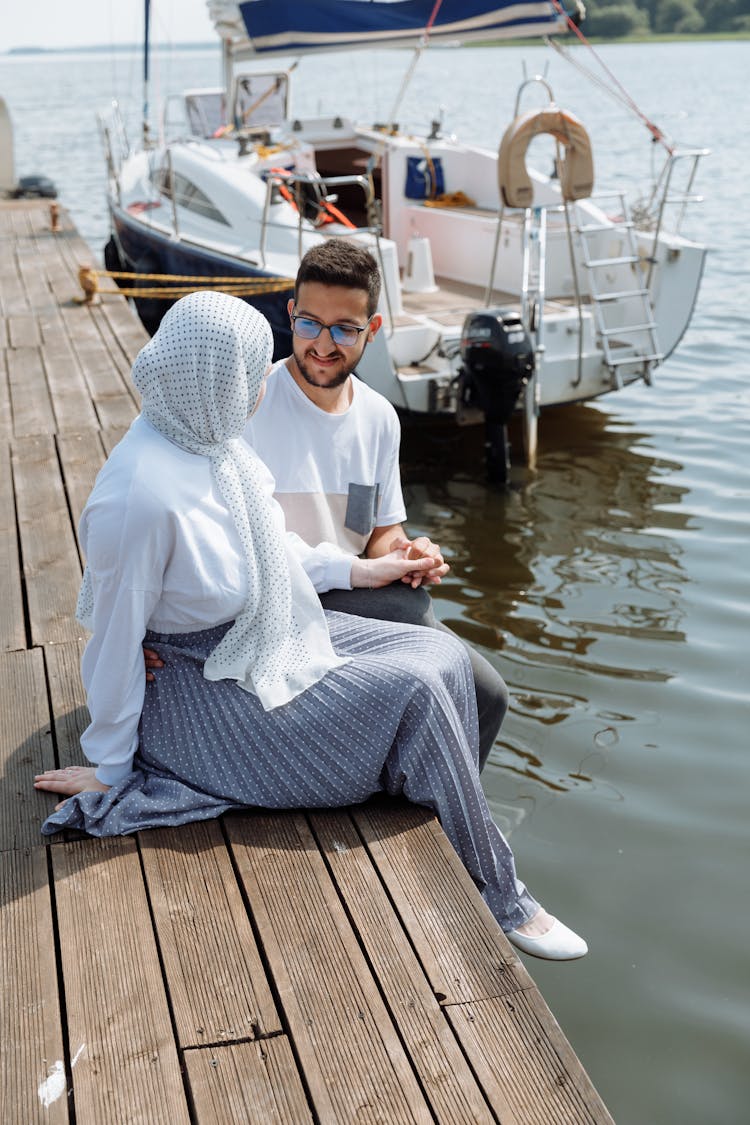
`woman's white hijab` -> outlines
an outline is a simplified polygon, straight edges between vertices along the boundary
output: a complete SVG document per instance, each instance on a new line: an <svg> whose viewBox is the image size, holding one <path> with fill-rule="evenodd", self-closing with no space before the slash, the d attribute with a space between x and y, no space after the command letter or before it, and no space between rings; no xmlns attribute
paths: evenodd
<svg viewBox="0 0 750 1125"><path fill-rule="evenodd" d="M142 413L166 438L191 453L208 458L221 495L236 525L245 556L248 594L245 607L204 664L204 676L209 680L235 679L243 689L256 693L267 710L284 704L317 681L330 669L346 662L334 654L320 602L298 559L290 550L274 503L263 488L260 461L241 436L249 414L257 403L274 347L267 320L243 300L215 292L200 292L180 299L166 314L155 336L138 354L133 369L133 380L142 397ZM85 625L92 593L85 574L77 616Z"/></svg>

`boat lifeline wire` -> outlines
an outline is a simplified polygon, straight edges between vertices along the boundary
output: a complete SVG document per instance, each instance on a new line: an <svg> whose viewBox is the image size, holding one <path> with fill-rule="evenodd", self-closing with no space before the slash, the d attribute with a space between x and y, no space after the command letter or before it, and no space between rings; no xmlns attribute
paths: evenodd
<svg viewBox="0 0 750 1125"><path fill-rule="evenodd" d="M661 129L642 112L635 101L598 54L591 43L583 33L559 0L551 0L553 6L565 19L569 28L592 53L613 84L613 87L608 86L604 81L571 57L565 47L548 37L547 42L570 63L611 96L625 105L637 117L641 120L652 135L653 140L663 145L670 156L674 155L674 148L667 140Z"/></svg>

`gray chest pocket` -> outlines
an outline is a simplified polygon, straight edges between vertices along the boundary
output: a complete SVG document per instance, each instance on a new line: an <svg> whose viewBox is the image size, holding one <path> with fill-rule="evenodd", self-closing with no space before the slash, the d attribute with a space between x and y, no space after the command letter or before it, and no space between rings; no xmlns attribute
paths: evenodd
<svg viewBox="0 0 750 1125"><path fill-rule="evenodd" d="M369 536L375 525L378 507L380 488L379 484L369 485L350 483L348 489L348 495L345 522L345 527L357 534Z"/></svg>

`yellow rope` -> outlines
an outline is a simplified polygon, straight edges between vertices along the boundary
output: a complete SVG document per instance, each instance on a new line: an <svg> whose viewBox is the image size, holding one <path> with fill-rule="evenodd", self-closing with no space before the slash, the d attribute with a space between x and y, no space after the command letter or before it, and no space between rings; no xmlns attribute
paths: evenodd
<svg viewBox="0 0 750 1125"><path fill-rule="evenodd" d="M79 268L78 276L84 297L77 299L80 303L91 304L97 302L101 295L118 295L130 297L148 297L160 299L170 299L198 291L217 290L237 297L291 290L294 286L294 279L281 277L244 278L235 276L227 277L214 277L182 275L154 274L101 270L85 266ZM99 279L104 277L115 279L141 279L145 281L167 281L168 286L143 286L100 288Z"/></svg>
<svg viewBox="0 0 750 1125"><path fill-rule="evenodd" d="M193 276L188 275L155 274L91 269L90 272L100 277L121 278L142 278L155 281L177 281L186 283L197 282L238 283L246 281L282 281L293 286L295 280L284 278L267 278L249 279L241 278L236 275L225 277L208 277L204 275Z"/></svg>
<svg viewBox="0 0 750 1125"><path fill-rule="evenodd" d="M450 193L443 193L432 198L423 200L423 205L427 207L447 207L472 208L476 206L476 201L460 190Z"/></svg>

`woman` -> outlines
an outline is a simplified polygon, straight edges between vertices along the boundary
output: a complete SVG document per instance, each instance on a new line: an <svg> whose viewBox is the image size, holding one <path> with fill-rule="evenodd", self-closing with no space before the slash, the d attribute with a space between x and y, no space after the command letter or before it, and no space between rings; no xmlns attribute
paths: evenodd
<svg viewBox="0 0 750 1125"><path fill-rule="evenodd" d="M468 661L459 642L443 633L323 612L308 572L320 591L337 585L378 586L430 568L433 560L406 560L399 551L375 560L355 559L326 544L314 550L285 532L269 473L239 435L260 401L272 351L271 329L260 314L236 298L204 291L177 301L134 363L133 380L142 397L142 411L97 478L81 520L81 539L88 561L77 616L93 632L81 662L91 721L80 742L92 765L38 774L35 786L68 796L42 826L47 835L69 826L97 835L111 835L212 817L241 806L273 808L343 806L386 790L432 808L497 920L516 945L538 956L565 960L585 954L585 943L540 907L516 876L512 852L492 820L479 781L477 719ZM166 663L155 682L146 684L142 650L144 640Z"/></svg>

